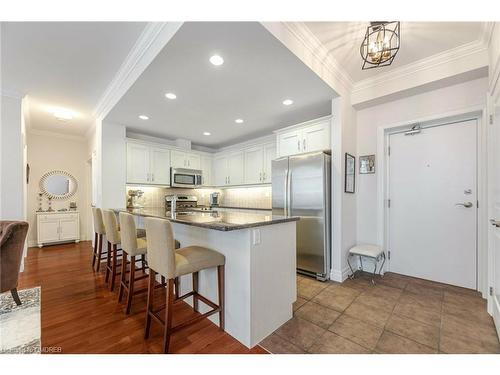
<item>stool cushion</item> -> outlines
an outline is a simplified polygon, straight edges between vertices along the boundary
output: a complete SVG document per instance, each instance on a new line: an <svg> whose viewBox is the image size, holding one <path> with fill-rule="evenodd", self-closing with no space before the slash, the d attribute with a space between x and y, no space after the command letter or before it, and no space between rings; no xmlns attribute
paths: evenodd
<svg viewBox="0 0 500 375"><path fill-rule="evenodd" d="M358 245L353 247L349 250L349 254L352 255L359 255L372 258L376 258L380 256L383 252L383 250L380 246L365 244L367 245Z"/></svg>
<svg viewBox="0 0 500 375"><path fill-rule="evenodd" d="M176 277L191 273L225 264L225 256L219 252L200 246L188 246L175 251L175 255Z"/></svg>

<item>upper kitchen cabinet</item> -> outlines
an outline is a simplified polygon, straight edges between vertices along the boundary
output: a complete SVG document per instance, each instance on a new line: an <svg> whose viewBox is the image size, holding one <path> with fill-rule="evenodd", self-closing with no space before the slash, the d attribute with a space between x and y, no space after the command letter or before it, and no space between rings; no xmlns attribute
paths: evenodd
<svg viewBox="0 0 500 375"><path fill-rule="evenodd" d="M278 157L323 150L330 149L330 132L331 116L327 116L322 118L310 121L277 131L277 143Z"/></svg>
<svg viewBox="0 0 500 375"><path fill-rule="evenodd" d="M133 142L127 142L127 183L139 183L165 185L170 185L170 150L166 148L157 146Z"/></svg>
<svg viewBox="0 0 500 375"><path fill-rule="evenodd" d="M232 153L219 155L214 158L214 174L215 180L214 182L216 186L239 185L244 184L244 152L234 152Z"/></svg>
<svg viewBox="0 0 500 375"><path fill-rule="evenodd" d="M213 183L212 178L212 162L213 158L210 156L206 155L202 155L201 158L202 181L202 186L212 186Z"/></svg>
<svg viewBox="0 0 500 375"><path fill-rule="evenodd" d="M201 156L198 154L180 151L173 150L171 152L171 167L176 168L201 169Z"/></svg>
<svg viewBox="0 0 500 375"><path fill-rule="evenodd" d="M150 163L150 147L146 145L142 144L127 142L127 183L149 183Z"/></svg>
<svg viewBox="0 0 500 375"><path fill-rule="evenodd" d="M263 156L264 167L263 172L263 178L262 182L267 183L271 183L272 165L272 160L273 160L277 157L276 150L276 142L264 145L263 150L264 151Z"/></svg>
<svg viewBox="0 0 500 375"><path fill-rule="evenodd" d="M271 162L276 156L276 148L275 143L270 143L249 148L244 151L244 172L245 177L244 182L246 184L252 184L267 183L271 181Z"/></svg>

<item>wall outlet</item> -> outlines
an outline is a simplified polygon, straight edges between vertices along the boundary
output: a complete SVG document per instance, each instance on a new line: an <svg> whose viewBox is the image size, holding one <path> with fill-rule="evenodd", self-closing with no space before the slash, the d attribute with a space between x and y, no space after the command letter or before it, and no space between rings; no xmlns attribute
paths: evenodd
<svg viewBox="0 0 500 375"><path fill-rule="evenodd" d="M253 245L259 245L261 242L261 234L260 229L254 229L252 232L253 241Z"/></svg>

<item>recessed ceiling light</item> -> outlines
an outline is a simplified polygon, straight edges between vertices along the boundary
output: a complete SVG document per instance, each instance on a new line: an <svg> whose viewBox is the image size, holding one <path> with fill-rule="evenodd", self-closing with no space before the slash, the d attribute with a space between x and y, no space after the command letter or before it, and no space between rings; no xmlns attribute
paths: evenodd
<svg viewBox="0 0 500 375"><path fill-rule="evenodd" d="M166 92L165 97L171 100L173 100L177 98L176 94L172 93L167 93Z"/></svg>
<svg viewBox="0 0 500 375"><path fill-rule="evenodd" d="M288 106L292 104L293 104L293 100L289 99L285 99L282 103L284 103L282 104Z"/></svg>
<svg viewBox="0 0 500 375"><path fill-rule="evenodd" d="M212 55L209 60L213 65L218 66L222 65L224 63L224 59L221 56L217 55Z"/></svg>
<svg viewBox="0 0 500 375"><path fill-rule="evenodd" d="M203 132L203 135L208 136L212 135L211 134L210 132Z"/></svg>
<svg viewBox="0 0 500 375"><path fill-rule="evenodd" d="M237 119L236 118L235 123L241 124L245 121L242 119Z"/></svg>
<svg viewBox="0 0 500 375"><path fill-rule="evenodd" d="M139 115L138 117L142 120L147 120L150 118L148 116L144 115Z"/></svg>
<svg viewBox="0 0 500 375"><path fill-rule="evenodd" d="M53 115L59 120L62 121L68 121L73 119L74 115L72 111L65 109L61 108L53 111Z"/></svg>

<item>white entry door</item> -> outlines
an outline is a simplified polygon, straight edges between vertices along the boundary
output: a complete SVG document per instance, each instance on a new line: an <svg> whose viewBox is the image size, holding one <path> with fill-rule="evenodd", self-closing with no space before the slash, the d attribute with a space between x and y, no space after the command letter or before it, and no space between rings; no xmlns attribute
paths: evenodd
<svg viewBox="0 0 500 375"><path fill-rule="evenodd" d="M492 94L493 116L488 130L488 144L489 184L489 212L490 216L489 245L489 265L491 294L489 301L498 336L500 337L500 88L497 84L497 90Z"/></svg>
<svg viewBox="0 0 500 375"><path fill-rule="evenodd" d="M390 154L389 159L389 196L390 202L389 217L388 249L390 253L389 268L393 272L473 289L477 289L477 257L476 234L477 212L477 171L477 120L469 120L461 122L426 128L413 135L402 133L389 135Z"/></svg>

